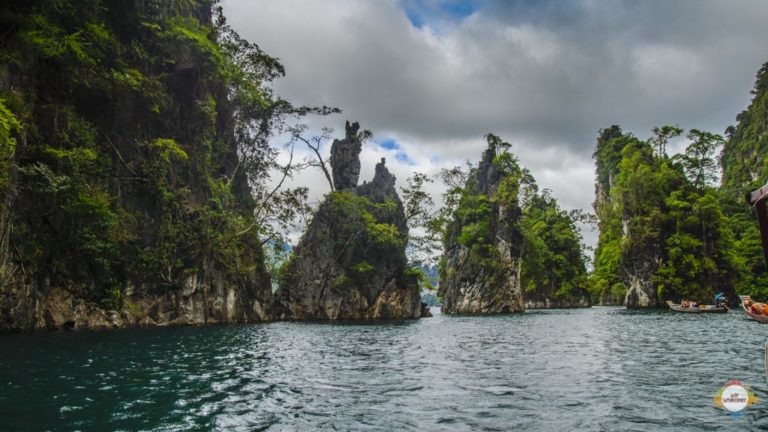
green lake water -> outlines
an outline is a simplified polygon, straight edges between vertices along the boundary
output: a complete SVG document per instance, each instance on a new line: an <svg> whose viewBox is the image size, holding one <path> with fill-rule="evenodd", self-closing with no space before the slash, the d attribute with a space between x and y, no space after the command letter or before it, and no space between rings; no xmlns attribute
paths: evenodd
<svg viewBox="0 0 768 432"><path fill-rule="evenodd" d="M421 431L592 430L596 431L659 430L760 430L768 428L768 396L763 365L763 345L768 337L768 326L747 321L740 310L724 315L689 315L666 312L633 312L618 308L596 307L591 309L538 311L503 317L453 317L440 315L424 320L371 325L280 323L235 326L140 329L96 332L65 332L0 336L0 430L98 430L253 430L286 431L406 430ZM736 417L713 405L716 390L732 378L746 383L761 400Z"/></svg>

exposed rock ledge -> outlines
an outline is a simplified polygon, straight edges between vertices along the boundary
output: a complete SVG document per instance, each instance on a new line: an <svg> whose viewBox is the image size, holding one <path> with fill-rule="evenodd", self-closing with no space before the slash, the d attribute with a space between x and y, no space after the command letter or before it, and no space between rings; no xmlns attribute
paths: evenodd
<svg viewBox="0 0 768 432"><path fill-rule="evenodd" d="M583 308L592 307L587 297L572 301L566 301L555 299L541 299L537 300L529 299L525 299L525 309L535 310L536 309L560 309Z"/></svg>
<svg viewBox="0 0 768 432"><path fill-rule="evenodd" d="M147 326L224 324L269 321L269 299L255 300L244 290L233 286L227 287L222 283L204 283L195 275L189 275L181 287L161 294L133 296L125 300L121 310L108 309L97 303L77 298L64 288L52 287L41 290L32 285L21 285L6 288L0 299L0 333L41 330L72 329L100 329Z"/></svg>

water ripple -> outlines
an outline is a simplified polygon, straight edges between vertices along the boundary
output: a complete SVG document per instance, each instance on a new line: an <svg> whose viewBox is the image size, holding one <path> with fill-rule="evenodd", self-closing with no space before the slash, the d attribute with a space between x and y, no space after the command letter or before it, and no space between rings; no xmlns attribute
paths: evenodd
<svg viewBox="0 0 768 432"><path fill-rule="evenodd" d="M609 431L620 430L700 430L721 429L760 430L768 428L768 390L762 368L763 344L768 328L748 321L738 312L717 316L692 316L663 312L631 312L618 308L593 308L588 310L540 311L505 317L436 317L415 322L385 323L376 325L277 323L262 325L198 328L139 329L110 332L15 335L0 337L0 416L3 430L216 430L313 431L382 430L491 431L516 429ZM716 390L731 378L748 383L763 401L736 418L728 415L711 404Z"/></svg>

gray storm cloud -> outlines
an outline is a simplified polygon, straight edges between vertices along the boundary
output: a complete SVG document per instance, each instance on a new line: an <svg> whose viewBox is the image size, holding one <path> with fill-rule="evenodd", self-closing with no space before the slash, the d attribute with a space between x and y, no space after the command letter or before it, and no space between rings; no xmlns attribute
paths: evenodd
<svg viewBox="0 0 768 432"><path fill-rule="evenodd" d="M410 165L388 159L400 179L414 170L436 172L441 167L478 157L484 145L482 136L491 131L511 142L522 163L530 168L542 186L552 189L565 208L589 208L593 199L592 149L598 129L616 124L644 138L652 127L668 123L721 133L748 104L755 72L768 58L768 28L763 21L768 14L768 1L711 1L707 0L651 1L479 1L480 8L467 17L424 16L421 27L413 26L400 2L372 0L280 0L224 0L224 13L235 29L284 63L288 75L275 84L276 93L296 103L337 106L345 110L342 118L323 118L316 124L339 128L345 118L356 120L379 137L395 138L416 164ZM366 158L378 157L382 149L369 149Z"/></svg>

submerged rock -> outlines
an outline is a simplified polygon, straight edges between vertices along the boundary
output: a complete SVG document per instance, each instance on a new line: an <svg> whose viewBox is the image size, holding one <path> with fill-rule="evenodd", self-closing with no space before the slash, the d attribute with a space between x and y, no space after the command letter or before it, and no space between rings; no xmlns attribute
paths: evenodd
<svg viewBox="0 0 768 432"><path fill-rule="evenodd" d="M522 234L519 227L519 220L522 213L518 203L517 194L508 194L501 187L506 177L496 164L497 148L490 144L477 168L471 174L467 190L461 200L460 206L449 229L443 261L444 265L439 290L443 300L441 311L448 314L485 314L519 312L524 310L523 293L520 282L520 269L522 250Z"/></svg>
<svg viewBox="0 0 768 432"><path fill-rule="evenodd" d="M334 141L331 160L336 191L327 195L295 250L295 254L282 270L280 286L275 295L277 318L295 320L358 320L416 318L422 316L417 275L408 269L405 253L408 231L403 206L395 188L395 177L387 170L384 159L376 165L375 176L371 182L358 186L360 141L357 135L359 124L347 125L346 139Z"/></svg>
<svg viewBox="0 0 768 432"><path fill-rule="evenodd" d="M433 317L433 315L430 310L430 306L426 303L422 302L421 305L421 317Z"/></svg>

